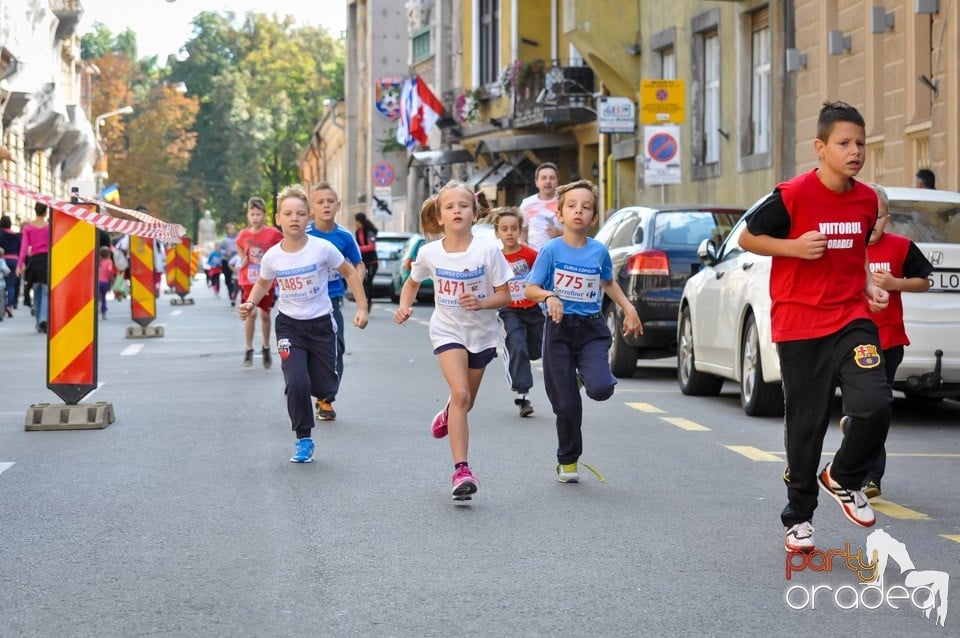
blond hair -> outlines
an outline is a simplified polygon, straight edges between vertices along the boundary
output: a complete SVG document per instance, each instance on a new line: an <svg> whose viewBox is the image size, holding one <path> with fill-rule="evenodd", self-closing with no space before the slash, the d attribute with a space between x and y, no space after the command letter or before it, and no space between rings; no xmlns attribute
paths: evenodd
<svg viewBox="0 0 960 638"><path fill-rule="evenodd" d="M444 234L440 221L439 202L442 195L447 192L456 189L461 189L470 194L473 205L474 221L485 214L488 209L488 201L483 193L475 193L469 185L456 180L450 180L433 196L424 201L420 213L420 221L421 233L427 237L436 237Z"/></svg>
<svg viewBox="0 0 960 638"><path fill-rule="evenodd" d="M889 213L889 199L886 191L884 187L876 183L871 183L870 185L876 193L878 200L878 212L881 210L885 210Z"/></svg>
<svg viewBox="0 0 960 638"><path fill-rule="evenodd" d="M298 184L286 186L280 193L277 198L277 208L279 212L280 205L285 199L292 198L298 199L305 203L308 209L310 204L307 194L302 186Z"/></svg>
<svg viewBox="0 0 960 638"><path fill-rule="evenodd" d="M321 181L314 184L310 187L309 193L311 197L318 192L323 190L327 190L333 193L335 198L339 201L339 196L336 190L332 186L331 184L325 181Z"/></svg>

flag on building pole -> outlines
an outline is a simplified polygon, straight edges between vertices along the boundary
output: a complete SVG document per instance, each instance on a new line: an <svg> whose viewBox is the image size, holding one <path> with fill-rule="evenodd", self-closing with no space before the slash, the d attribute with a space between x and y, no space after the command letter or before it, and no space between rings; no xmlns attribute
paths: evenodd
<svg viewBox="0 0 960 638"><path fill-rule="evenodd" d="M443 104L432 92L421 77L417 75L404 81L400 99L400 111L396 136L397 142L405 146L411 152L417 142L427 147L429 131L439 119L444 110Z"/></svg>
<svg viewBox="0 0 960 638"><path fill-rule="evenodd" d="M119 201L120 196L119 195L118 185L115 183L103 189L100 194L100 199L104 201L109 202Z"/></svg>

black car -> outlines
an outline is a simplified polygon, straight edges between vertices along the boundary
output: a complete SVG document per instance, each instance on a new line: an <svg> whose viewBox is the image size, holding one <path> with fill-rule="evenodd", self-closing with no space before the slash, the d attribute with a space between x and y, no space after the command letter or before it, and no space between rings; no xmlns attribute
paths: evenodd
<svg viewBox="0 0 960 638"><path fill-rule="evenodd" d="M608 297L604 297L602 310L613 337L609 358L613 374L618 377L631 377L635 372L638 359L656 359L675 355L677 350L676 333L680 298L686 280L701 268L697 250L701 240L712 237L719 243L729 232L744 212L743 208L703 205L670 205L661 207L633 206L620 209L605 222L595 238L607 246L613 262L613 276L637 311L643 324L644 334L638 337L623 337L623 313Z"/></svg>

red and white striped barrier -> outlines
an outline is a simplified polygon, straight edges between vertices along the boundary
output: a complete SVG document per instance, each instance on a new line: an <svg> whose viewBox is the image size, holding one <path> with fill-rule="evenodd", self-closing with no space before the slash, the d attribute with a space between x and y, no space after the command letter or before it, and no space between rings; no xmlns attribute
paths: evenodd
<svg viewBox="0 0 960 638"><path fill-rule="evenodd" d="M4 179L0 178L0 187L25 196L91 224L102 230L148 238L157 239L166 244L176 244L187 233L182 225L169 223L138 211L121 208L99 200L78 197L80 201L99 205L103 209L114 210L140 221L123 219L107 214L95 212L86 207L61 200L51 196L33 191Z"/></svg>

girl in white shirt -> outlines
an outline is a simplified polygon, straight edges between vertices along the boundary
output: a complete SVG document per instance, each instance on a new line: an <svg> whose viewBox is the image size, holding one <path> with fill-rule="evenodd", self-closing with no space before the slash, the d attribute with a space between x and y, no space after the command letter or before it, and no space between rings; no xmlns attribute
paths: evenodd
<svg viewBox="0 0 960 638"><path fill-rule="evenodd" d="M402 324L410 318L420 283L429 277L434 283L435 310L431 316L429 334L443 375L450 389L450 396L445 408L434 417L431 428L435 438L442 438L449 433L454 465L452 497L456 501L470 500L479 483L468 466L467 458L469 437L467 415L473 405L487 364L495 357L498 340L497 310L510 302L508 283L513 274L497 243L472 236L472 227L479 214L477 199L469 185L451 180L421 207L421 228L424 236L443 236L421 247L408 279L401 292L399 306L395 314L395 323Z"/></svg>
<svg viewBox="0 0 960 638"><path fill-rule="evenodd" d="M258 281L252 286L248 298L238 306L239 316L244 320L254 312L262 298L270 292L276 279L279 289L278 314L275 321L275 332L284 380L288 413L298 441L291 462L306 463L313 461L314 444L311 436L314 420L312 396L328 396L337 388L336 357L336 325L332 317L332 305L326 288L330 272L336 270L342 275L357 302L357 309L353 324L362 330L367 324L367 305L361 280L356 270L329 241L307 235L306 228L312 217L306 192L300 186L289 186L279 194L276 218L283 234L282 241L268 249L261 259Z"/></svg>

